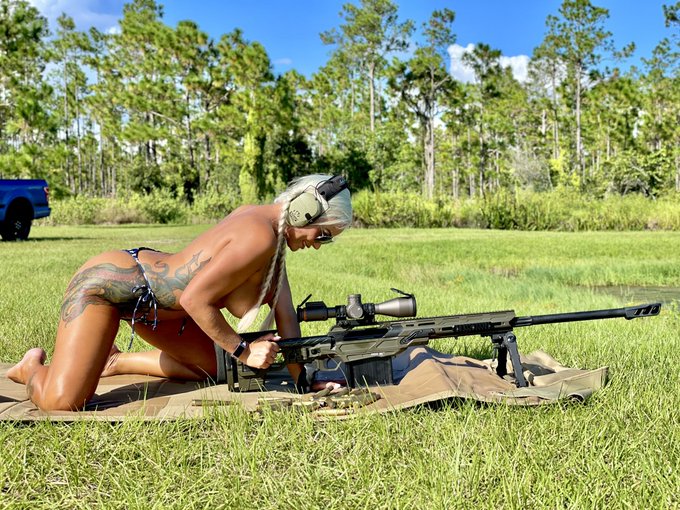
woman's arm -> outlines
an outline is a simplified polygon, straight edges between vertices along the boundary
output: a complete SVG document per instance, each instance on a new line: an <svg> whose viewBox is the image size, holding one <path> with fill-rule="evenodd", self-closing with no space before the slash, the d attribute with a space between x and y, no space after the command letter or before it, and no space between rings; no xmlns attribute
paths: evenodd
<svg viewBox="0 0 680 510"><path fill-rule="evenodd" d="M288 279L286 273L284 272L282 283L277 304L275 310L275 319L278 333L281 338L298 338L302 335L296 312L293 305L292 296ZM294 381L298 382L299 377L302 372L304 365L297 363L292 363L287 365L290 374Z"/></svg>
<svg viewBox="0 0 680 510"><path fill-rule="evenodd" d="M202 330L216 343L229 352L235 352L242 339L227 322L221 311L222 304L225 297L241 286L258 271L266 271L274 252L276 238L271 228L262 223L249 221L232 234L232 238L215 254L207 265L194 276L182 293L180 300L180 304ZM274 335L268 335L251 344L238 358L253 368L267 368L273 361L279 349L275 342L270 342Z"/></svg>

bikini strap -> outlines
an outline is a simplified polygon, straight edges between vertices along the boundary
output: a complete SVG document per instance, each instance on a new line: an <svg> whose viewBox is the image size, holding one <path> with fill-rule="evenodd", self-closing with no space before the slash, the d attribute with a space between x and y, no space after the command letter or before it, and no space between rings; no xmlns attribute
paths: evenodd
<svg viewBox="0 0 680 510"><path fill-rule="evenodd" d="M154 315L152 327L153 331L157 328L158 320L158 306L157 299L154 293L146 273L138 257L139 251L143 250L158 251L153 249L144 247L123 250L131 255L137 264L144 279L146 285L138 285L132 288L132 293L135 294L139 291L142 291L138 298L132 313L131 324L131 334L128 351L131 349L135 335L135 325L137 313L140 306L144 303L154 310ZM145 316L144 320L147 320Z"/></svg>

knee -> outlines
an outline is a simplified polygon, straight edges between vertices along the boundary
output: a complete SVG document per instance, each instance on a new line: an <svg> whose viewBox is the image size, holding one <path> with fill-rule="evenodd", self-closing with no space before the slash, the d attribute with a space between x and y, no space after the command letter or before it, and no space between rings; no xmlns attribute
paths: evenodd
<svg viewBox="0 0 680 510"><path fill-rule="evenodd" d="M73 394L69 392L49 392L49 394L43 395L39 399L34 395L33 401L42 411L75 411L82 410L88 400L80 395Z"/></svg>

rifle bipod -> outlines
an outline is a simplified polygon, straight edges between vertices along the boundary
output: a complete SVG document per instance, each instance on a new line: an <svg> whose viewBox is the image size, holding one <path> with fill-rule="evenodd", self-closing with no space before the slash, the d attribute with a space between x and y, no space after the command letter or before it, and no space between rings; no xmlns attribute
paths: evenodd
<svg viewBox="0 0 680 510"><path fill-rule="evenodd" d="M491 340L493 344L494 352L494 357L498 362L496 369L497 375L502 378L507 374L507 357L509 353L517 387L527 387L528 384L524 376L517 346L516 337L512 331L507 332L492 335Z"/></svg>

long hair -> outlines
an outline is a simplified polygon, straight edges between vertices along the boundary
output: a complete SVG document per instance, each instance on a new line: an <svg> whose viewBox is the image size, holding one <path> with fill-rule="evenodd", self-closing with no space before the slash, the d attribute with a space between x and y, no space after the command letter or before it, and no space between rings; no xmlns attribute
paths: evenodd
<svg viewBox="0 0 680 510"><path fill-rule="evenodd" d="M291 201L302 193L310 186L316 186L332 177L328 175L313 174L295 179L289 185L286 190L277 197L274 202L282 204L277 230L277 237L276 250L265 278L262 283L257 304L244 315L237 325L237 331L240 333L248 330L255 320L265 297L274 277L278 272L276 285L270 311L260 326L260 330L269 329L273 323L275 314L275 309L279 296L282 282L285 275L285 259L286 251L285 230L288 225L287 218ZM312 225L323 226L333 226L342 231L350 226L352 219L352 209L350 193L346 188L330 200L326 211L312 223Z"/></svg>

